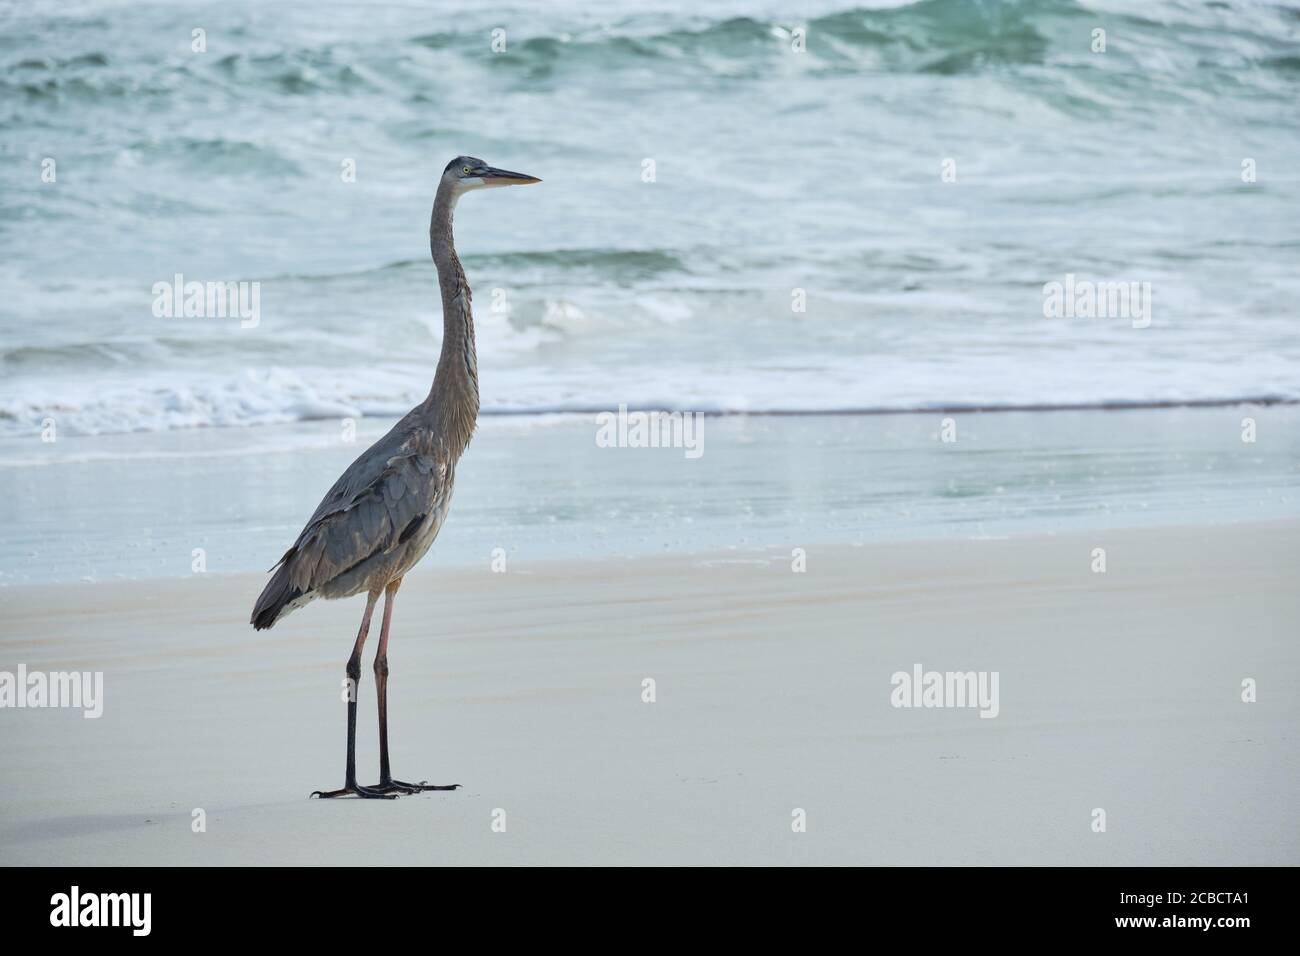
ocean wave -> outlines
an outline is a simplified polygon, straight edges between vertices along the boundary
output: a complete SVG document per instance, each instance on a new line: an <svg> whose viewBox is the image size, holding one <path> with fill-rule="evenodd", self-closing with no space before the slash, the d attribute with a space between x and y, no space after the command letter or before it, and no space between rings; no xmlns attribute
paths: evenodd
<svg viewBox="0 0 1300 956"><path fill-rule="evenodd" d="M92 409L71 407L42 409L40 420L28 415L13 417L9 409L0 408L0 439L37 439L52 421L60 437L83 437L175 432L179 430L260 428L309 423L377 422L373 427L385 427L405 414L416 400L396 404L376 400L343 402L298 399L275 408L238 401L223 409L208 395L189 390L160 400L155 394L146 405L124 403ZM724 418L743 417L805 418L817 417L1133 411L1147 409L1262 407L1300 404L1300 396L1269 393L1175 400L1144 398L1065 402L1004 402L982 403L946 402L862 405L826 403L803 406L732 406L722 401L685 403L666 401L599 403L579 400L526 407L488 404L480 410L480 421L512 420L522 425L545 425L576 416L588 417L619 412L661 412ZM0 466L40 464L47 459L23 450L25 445L0 450ZM135 452L126 448L100 452L104 458L131 457ZM318 432L301 431L300 441L314 441ZM193 457L197 452L185 451L176 457ZM59 427L59 423L75 422L69 427Z"/></svg>
<svg viewBox="0 0 1300 956"><path fill-rule="evenodd" d="M289 52L261 55L229 54L216 61L216 69L238 85L255 87L293 96L302 96L325 92L353 93L381 89L381 84L364 66L345 58L352 54L337 51L334 47L297 49Z"/></svg>
<svg viewBox="0 0 1300 956"><path fill-rule="evenodd" d="M1055 55L1072 55L1061 39L1103 21L1126 41L1116 57L1147 44L1162 50L1181 41L1200 54L1203 68L1253 66L1291 76L1300 68L1293 44L1283 39L1296 16L1293 8L1234 3L1162 7L1159 16L1139 9L1096 11L1078 0L920 0L895 6L851 8L797 20L788 15L708 17L693 13L676 25L635 13L591 23L576 18L569 29L537 33L512 40L507 57L494 55L479 24L434 32L411 32L404 41L412 47L461 58L500 74L538 80L584 73L616 73L670 63L675 71L712 73L725 78L765 78L788 53L794 28L805 29L811 74L865 71L955 75L1042 64ZM406 64L394 64L391 45L331 40L269 52L231 52L205 59L146 60L124 48L90 49L64 57L20 52L0 69L0 95L40 101L172 97L216 83L239 93L273 97L384 95L405 85L408 95L426 96L429 75ZM1144 61L1144 72L1154 83L1168 58ZM82 28L78 40L107 33ZM17 35L39 45L39 32Z"/></svg>
<svg viewBox="0 0 1300 956"><path fill-rule="evenodd" d="M1286 7L1262 9L1254 3L1225 3L1161 10L1162 20L1145 15L1140 8L1099 11L1077 0L921 0L889 6L861 6L800 20L785 12L770 16L688 17L691 24L650 30L641 17L527 37L510 48L510 57L496 57L483 45L481 33L467 30L418 34L409 43L437 51L457 53L534 81L593 70L620 72L671 63L673 67L733 78L768 77L774 65L788 54L796 27L804 30L812 72L868 71L954 75L1042 64L1055 52L1070 54L1059 40L1072 31L1085 39L1102 20L1136 49L1146 38L1162 47L1178 39L1218 42L1228 30L1235 43L1224 59L1286 72L1296 70L1296 57L1289 49L1278 50L1278 27L1295 14Z"/></svg>
<svg viewBox="0 0 1300 956"><path fill-rule="evenodd" d="M1195 375L1165 373L1093 375L1068 383L1050 368L1020 368L1018 378L978 364L964 370L960 384L948 362L910 362L874 377L862 376L854 362L825 357L797 368L729 369L704 377L692 368L662 369L654 378L640 378L618 367L573 369L558 383L553 370L516 365L490 369L485 380L482 415L532 417L560 414L592 414L620 407L730 415L896 414L918 412L1033 411L1300 403L1300 388L1280 363L1267 383L1250 387L1249 376L1207 364ZM20 394L0 391L0 436L38 435L51 420L63 435L95 435L214 427L233 428L328 420L399 417L426 396L432 362L349 368L243 370L239 372L149 372L89 381L79 376L52 377Z"/></svg>
<svg viewBox="0 0 1300 956"><path fill-rule="evenodd" d="M152 163L171 163L182 169L189 175L217 175L229 177L254 176L301 176L303 171L300 165L287 157L271 142L260 143L218 136L207 138L178 136L174 137L159 137L133 141L128 148L138 154L147 152Z"/></svg>
<svg viewBox="0 0 1300 956"><path fill-rule="evenodd" d="M469 269L531 270L551 275L578 272L588 273L610 281L625 282L656 279L669 274L689 272L680 254L662 249L555 248L481 253L465 252L460 255L461 262ZM354 279L412 275L430 276L431 259L424 258L396 260L361 269L326 273L294 273L266 276L263 281L271 282L285 280L323 284Z"/></svg>
<svg viewBox="0 0 1300 956"><path fill-rule="evenodd" d="M330 10L233 0L207 55L188 52L189 16L162 5L112 5L113 16L90 19L22 9L0 34L0 120L6 158L0 184L0 434L31 436L51 416L67 435L253 425L400 413L426 394L443 322L425 234L434 177L457 151L538 173L547 186L467 200L456 233L474 291L485 413L511 416L659 405L728 414L1070 406L1295 398L1300 387L1295 268L1294 100L1300 91L1295 10L1249 3L927 0L880 8L863 1L792 8L773 0L648 12L627 0L508 13L508 52L490 51L497 13L462 4L436 22L416 7ZM1041 285L1069 274L1152 282L1159 319L1139 336L1124 322L1053 324L1042 318ZM222 319L157 320L148 290L177 273L200 280L261 282L263 318L254 333ZM1105 57L1089 52L1090 29L1104 23L1112 40ZM791 55L794 27L807 27L807 53ZM58 184L40 180L45 157L58 158ZM945 156L961 171L953 183L939 180ZM1257 182L1244 180L1243 156L1259 162ZM656 182L642 180L645 158L659 161ZM345 160L356 159L356 181L339 176Z"/></svg>
<svg viewBox="0 0 1300 956"><path fill-rule="evenodd" d="M679 254L663 249L607 249L579 248L480 254L467 254L462 258L468 264L507 269L522 268L544 270L549 273L584 272L599 276L610 281L622 283L658 279L670 274L690 271Z"/></svg>
<svg viewBox="0 0 1300 956"><path fill-rule="evenodd" d="M788 52L794 28L805 28L810 47L818 56L834 58L850 50L893 51L876 62L881 69L945 72L1002 62L1036 62L1048 46L1047 37L1034 26L1038 19L1065 14L1084 15L1085 8L1070 0L994 3L984 0L923 0L891 7L859 7L802 20L778 17L735 16L712 20L696 15L693 24L655 31L646 29L641 18L585 30L527 37L514 48L511 58L502 58L501 67L536 74L603 63L616 69L633 68L648 61L694 62L704 69L722 70L742 62L757 73ZM486 57L479 34L446 31L416 36L409 42L436 50L472 50L476 56Z"/></svg>

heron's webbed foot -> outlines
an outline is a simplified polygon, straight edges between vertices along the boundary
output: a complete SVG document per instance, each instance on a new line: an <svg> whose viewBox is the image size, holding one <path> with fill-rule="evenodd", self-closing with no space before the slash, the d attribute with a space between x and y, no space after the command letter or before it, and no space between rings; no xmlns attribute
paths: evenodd
<svg viewBox="0 0 1300 956"><path fill-rule="evenodd" d="M381 793L398 793L411 794L428 791L448 791L458 789L462 786L458 784L446 785L429 785L426 780L419 783L409 783L399 780L389 779L381 782L374 789Z"/></svg>
<svg viewBox="0 0 1300 956"><path fill-rule="evenodd" d="M395 799L398 794L388 792L380 788L374 788L353 784L340 789L331 791L314 791L310 796L325 799L351 795L366 799Z"/></svg>

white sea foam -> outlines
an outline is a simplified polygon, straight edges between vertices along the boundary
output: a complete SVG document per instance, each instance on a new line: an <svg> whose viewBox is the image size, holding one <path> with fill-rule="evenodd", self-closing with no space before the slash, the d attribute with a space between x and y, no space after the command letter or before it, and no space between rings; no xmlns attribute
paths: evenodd
<svg viewBox="0 0 1300 956"><path fill-rule="evenodd" d="M35 153L0 174L0 436L35 437L50 418L63 436L245 426L354 417L391 420L426 394L441 331L435 276L424 245L433 178L447 157L465 149L542 176L543 186L468 197L457 212L457 239L474 293L485 414L651 408L723 412L877 410L1300 398L1300 283L1295 266L1300 181L1284 173L1300 142L1293 115L1300 79L1288 47L1295 19L1286 7L1153 1L1140 17L1116 3L1106 20L1126 41L1094 55L1059 30L1092 7L1067 0L999 5L953 0L806 7L808 50L792 54L787 8L770 0L646 17L631 0L557 6L512 28L509 57L485 58L481 40L494 14L453 0L438 30L414 7L270 20L253 0L231 0L232 16L258 24L267 49L160 60L153 37L172 28L153 6L118 8L89 27L32 7L6 22L15 50L0 73L7 133L58 159L58 182L41 183ZM1150 283L1152 327L1099 318L1043 318L1042 287L1066 277ZM179 273L200 282L259 282L260 323L153 316L150 287ZM338 180L340 156L357 160L357 182ZM654 183L640 180L643 153L658 161ZM449 97L465 87L486 91L449 109ZM583 117L582 155L574 155L573 116ZM1143 142L1138 154L1116 154L1113 142ZM955 182L940 180L942 159L955 160ZM1244 159L1257 165L1257 182L1242 180Z"/></svg>
<svg viewBox="0 0 1300 956"><path fill-rule="evenodd" d="M773 361L744 368L712 367L702 363L657 368L654 377L638 380L616 366L574 364L558 380L554 369L518 365L483 369L483 412L485 416L599 411L626 405L630 407L718 413L790 413L917 410L952 407L1015 407L1276 400L1300 400L1300 387L1291 363L1281 357L1258 357L1251 365L1167 363L1143 357L1107 360L1100 348L1092 361L1082 352L1025 367L1007 359L935 359L802 357L797 367ZM340 370L335 368L165 372L87 380L51 376L38 385L29 380L22 396L0 392L0 437L37 436L49 420L62 435L87 435L209 427L234 427L350 419L395 419L424 397L429 385L428 366L390 365L381 369Z"/></svg>

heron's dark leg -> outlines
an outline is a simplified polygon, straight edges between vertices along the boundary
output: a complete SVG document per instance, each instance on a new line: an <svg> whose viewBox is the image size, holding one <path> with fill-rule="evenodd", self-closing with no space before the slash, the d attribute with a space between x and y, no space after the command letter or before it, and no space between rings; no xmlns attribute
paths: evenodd
<svg viewBox="0 0 1300 956"><path fill-rule="evenodd" d="M388 585L385 591L385 599L379 644L374 663L378 709L380 752L380 781L376 790L384 793L397 792L412 793L425 791L457 789L459 785L428 785L425 781L415 784L394 780L391 774L388 747L386 690L388 674L387 650L391 617L395 595L402 582L400 577Z"/></svg>
<svg viewBox="0 0 1300 956"><path fill-rule="evenodd" d="M347 742L345 784L342 789L331 791L316 791L311 795L326 798L353 795L363 798L393 798L395 794L382 793L376 789L361 786L356 783L355 756L356 726L356 713L362 651L366 640L374 607L378 599L379 591L368 593L366 607L353 650L346 666L346 673L349 680L347 708Z"/></svg>

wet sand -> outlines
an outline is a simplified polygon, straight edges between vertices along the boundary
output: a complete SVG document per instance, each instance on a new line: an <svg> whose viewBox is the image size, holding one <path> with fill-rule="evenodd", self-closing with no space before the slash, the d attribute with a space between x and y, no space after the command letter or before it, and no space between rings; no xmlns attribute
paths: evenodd
<svg viewBox="0 0 1300 956"><path fill-rule="evenodd" d="M390 683L394 774L464 789L383 801L308 801L309 791L341 785L344 718L339 685L363 601L316 602L260 635L245 624L263 576L203 574L188 579L14 586L0 589L0 669L103 671L104 716L90 721L74 710L0 709L0 862L8 864L539 864L543 863L1300 864L1294 796L1300 786L1298 601L1300 522L1276 522L806 548L806 572L793 572L790 548L572 561L422 567L409 577L396 605ZM999 672L998 716L983 720L973 708L893 708L890 676L920 664L926 670ZM374 700L368 652L361 689L359 765L364 783L378 777ZM1242 703L1241 682L1258 681L1258 702ZM1106 810L1106 832L1091 831L1095 807ZM1106 573L1090 570L1097 547L1106 549ZM193 810L204 810L207 832L192 832ZM643 702L644 679L654 679L655 702ZM806 813L806 833L791 830L798 809Z"/></svg>

